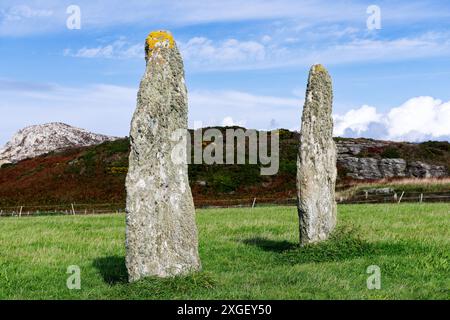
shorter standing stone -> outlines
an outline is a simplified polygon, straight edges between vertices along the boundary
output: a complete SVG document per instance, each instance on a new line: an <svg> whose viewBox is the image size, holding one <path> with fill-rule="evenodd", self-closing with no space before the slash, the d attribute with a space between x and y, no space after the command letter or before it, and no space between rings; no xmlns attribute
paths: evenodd
<svg viewBox="0 0 450 320"><path fill-rule="evenodd" d="M311 69L309 76L305 103L303 111L297 169L298 211L300 223L300 240L301 244L313 243L327 239L335 227L337 211L335 199L335 185L337 173L336 162L336 147L332 136L333 132L332 103L333 98L331 77L322 65L314 65Z"/></svg>

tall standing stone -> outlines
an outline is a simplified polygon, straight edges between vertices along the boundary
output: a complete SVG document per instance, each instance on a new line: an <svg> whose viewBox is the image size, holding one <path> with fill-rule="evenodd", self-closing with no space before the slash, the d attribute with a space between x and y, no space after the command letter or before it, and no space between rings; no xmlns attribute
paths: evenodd
<svg viewBox="0 0 450 320"><path fill-rule="evenodd" d="M335 185L337 172L336 165L336 147L332 137L333 130L332 107L333 94L331 77L322 65L314 65L310 71L302 120L297 168L298 211L300 223L300 243L305 244L325 240L333 230L336 224L337 209L335 199Z"/></svg>
<svg viewBox="0 0 450 320"><path fill-rule="evenodd" d="M130 281L135 281L146 276L166 277L183 274L199 270L201 266L198 253L198 243L194 204L188 180L188 170L186 160L182 163L172 161L172 152L181 142L173 139L173 133L180 129L187 130L188 103L184 75L183 61L171 33L163 31L151 32L145 43L146 63L146 70L140 85L137 100L137 108L132 119L130 136L131 148L129 159L129 169L126 181L127 198L126 263Z"/></svg>

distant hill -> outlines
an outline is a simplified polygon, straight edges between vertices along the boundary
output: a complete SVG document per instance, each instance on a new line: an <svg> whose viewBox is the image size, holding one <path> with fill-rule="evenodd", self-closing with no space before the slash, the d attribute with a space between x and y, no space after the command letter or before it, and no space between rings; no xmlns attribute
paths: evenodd
<svg viewBox="0 0 450 320"><path fill-rule="evenodd" d="M125 180L128 164L129 142L126 137L92 146L68 148L3 166L0 170L0 206L60 204L73 203L125 203ZM338 169L338 184L341 186L352 180L367 180L383 178L407 177L448 176L450 165L450 144L446 142L425 142L420 144L379 141L367 139L348 139L336 138L339 152ZM260 176L260 165L189 165L190 181L195 201L248 198L253 196L271 198L283 198L294 197L296 193L295 179L298 142L298 133L282 129L279 134L280 138L280 162L278 174L273 176Z"/></svg>
<svg viewBox="0 0 450 320"><path fill-rule="evenodd" d="M54 151L72 147L88 146L98 144L103 142L117 139L117 138L89 132L83 129L78 128L62 123L49 123L45 124L30 126L18 131L0 152L0 165L7 163L14 163L26 159L31 158Z"/></svg>

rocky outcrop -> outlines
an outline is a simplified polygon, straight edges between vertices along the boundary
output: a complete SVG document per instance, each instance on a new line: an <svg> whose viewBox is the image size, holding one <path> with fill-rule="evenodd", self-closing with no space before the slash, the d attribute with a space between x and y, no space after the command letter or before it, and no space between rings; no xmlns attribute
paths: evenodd
<svg viewBox="0 0 450 320"><path fill-rule="evenodd" d="M422 162L417 161L415 162L411 162L408 166L407 172L409 176L413 177L422 178L439 177L443 177L447 176L447 169L443 166L430 165Z"/></svg>
<svg viewBox="0 0 450 320"><path fill-rule="evenodd" d="M137 107L132 120L130 136L131 148L126 185L127 196L126 263L130 281L135 281L147 276L169 277L199 270L201 267L198 252L198 243L194 204L188 179L188 170L186 158L182 161L174 161L172 152L181 146L186 147L186 143L174 138L174 134L181 130L187 133L188 104L184 76L183 62L172 35L166 31L151 32L146 42L146 70L140 85L137 102Z"/></svg>
<svg viewBox="0 0 450 320"><path fill-rule="evenodd" d="M17 132L13 137L0 152L0 165L7 163L15 163L22 160L36 157L51 152L68 148L94 145L119 138L89 132L63 123L46 123L48 124L36 125L27 127Z"/></svg>
<svg viewBox="0 0 450 320"><path fill-rule="evenodd" d="M332 135L333 131L332 108L333 93L331 77L322 65L314 65L311 69L309 76L305 104L303 110L298 157L297 170L298 211L300 222L300 240L301 244L313 243L327 239L335 227L337 212L335 198L335 186L337 173L336 164L336 147Z"/></svg>
<svg viewBox="0 0 450 320"><path fill-rule="evenodd" d="M383 148L391 144L387 141L380 141L364 139L346 139L344 140L339 140L336 142L338 153L338 158L341 158L349 156L355 156L361 154L362 151L370 149L379 148Z"/></svg>
<svg viewBox="0 0 450 320"><path fill-rule="evenodd" d="M399 177L405 177L407 165L405 160L401 159L384 159L366 158L346 157L339 159L339 163L347 170L346 176L356 179L377 179Z"/></svg>
<svg viewBox="0 0 450 320"><path fill-rule="evenodd" d="M408 163L405 159L397 158L365 157L361 155L368 150L381 149L389 146L392 142L384 141L362 140L346 140L337 142L338 154L338 165L345 171L345 175L350 178L362 180L372 180L386 178L390 178L415 177L420 178L439 177L443 177L447 176L447 169L443 166L432 165L417 161Z"/></svg>

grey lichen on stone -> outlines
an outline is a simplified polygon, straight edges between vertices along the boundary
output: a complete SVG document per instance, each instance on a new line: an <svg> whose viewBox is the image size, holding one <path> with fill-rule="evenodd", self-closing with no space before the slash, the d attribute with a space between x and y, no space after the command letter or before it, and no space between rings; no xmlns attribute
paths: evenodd
<svg viewBox="0 0 450 320"><path fill-rule="evenodd" d="M198 251L198 242L194 204L189 184L187 163L173 162L172 151L181 142L173 139L173 133L180 129L187 130L188 109L187 90L185 85L183 61L171 34L165 31L150 32L146 42L146 70L141 83L137 98L137 107L132 120L130 133L131 149L129 160L129 168L126 180L127 199L126 238L126 263L130 282L148 276L168 277L200 270L201 266Z"/></svg>
<svg viewBox="0 0 450 320"><path fill-rule="evenodd" d="M337 209L335 199L335 186L337 173L336 162L337 154L335 144L332 137L333 131L332 106L333 101L332 80L326 69L321 65L314 65L310 71L302 120L297 168L298 211L300 223L300 240L301 244L313 243L327 239L335 227L337 216Z"/></svg>

